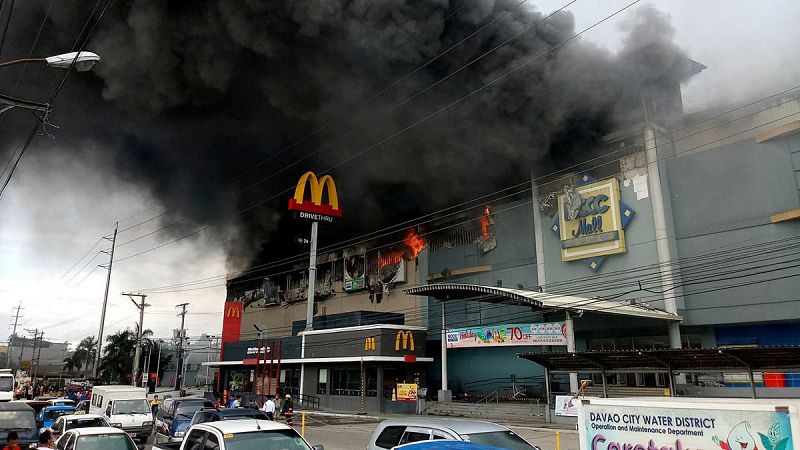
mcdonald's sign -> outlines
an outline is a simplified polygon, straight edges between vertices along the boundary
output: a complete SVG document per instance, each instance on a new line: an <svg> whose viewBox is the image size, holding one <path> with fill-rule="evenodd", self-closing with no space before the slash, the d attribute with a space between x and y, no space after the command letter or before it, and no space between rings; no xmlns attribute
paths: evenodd
<svg viewBox="0 0 800 450"><path fill-rule="evenodd" d="M376 349L376 341L375 337L366 337L365 340L364 350L367 351L375 351Z"/></svg>
<svg viewBox="0 0 800 450"><path fill-rule="evenodd" d="M338 196L335 183L333 179L330 175L326 175L318 179L314 173L310 171L300 177L296 187L294 197L289 200L288 209L299 213L299 217L319 221L333 222L333 218L340 218L342 215L342 211L339 207ZM306 184L310 185L310 200L305 199L305 192ZM327 188L327 203L323 205L323 193Z"/></svg>
<svg viewBox="0 0 800 450"><path fill-rule="evenodd" d="M237 342L240 340L241 324L243 308L243 303L239 302L226 302L224 306L223 315L222 337L221 340L222 343L233 342Z"/></svg>
<svg viewBox="0 0 800 450"><path fill-rule="evenodd" d="M226 308L226 318L235 318L237 319L241 318L241 312L240 305L242 305L237 303Z"/></svg>
<svg viewBox="0 0 800 450"><path fill-rule="evenodd" d="M413 335L411 331L401 330L397 332L395 343L395 351L405 350L414 351L415 349L414 339Z"/></svg>

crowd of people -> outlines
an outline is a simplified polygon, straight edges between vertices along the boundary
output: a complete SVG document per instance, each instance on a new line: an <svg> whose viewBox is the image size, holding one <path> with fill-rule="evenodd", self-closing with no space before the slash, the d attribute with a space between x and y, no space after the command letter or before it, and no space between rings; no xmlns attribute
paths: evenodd
<svg viewBox="0 0 800 450"><path fill-rule="evenodd" d="M40 434L39 440L36 449L56 449L55 440L52 434L48 429ZM12 430L7 434L6 445L2 450L21 450L19 443L19 437L17 432Z"/></svg>

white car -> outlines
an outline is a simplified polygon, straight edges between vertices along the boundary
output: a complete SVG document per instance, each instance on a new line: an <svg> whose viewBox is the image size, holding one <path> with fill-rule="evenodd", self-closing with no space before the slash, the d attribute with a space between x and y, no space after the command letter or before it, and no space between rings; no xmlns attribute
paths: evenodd
<svg viewBox="0 0 800 450"><path fill-rule="evenodd" d="M208 422L194 425L188 429L185 439L181 442L174 442L154 445L153 450L185 450L204 449L227 450L272 449L297 450L325 450L322 446L310 446L296 430L284 424L267 420L243 419L239 420Z"/></svg>
<svg viewBox="0 0 800 450"><path fill-rule="evenodd" d="M60 437L56 444L56 449L61 450L137 450L137 446L127 433L117 428L109 427L95 427L91 428L80 428L69 430Z"/></svg>
<svg viewBox="0 0 800 450"><path fill-rule="evenodd" d="M110 426L103 416L95 414L72 414L63 416L57 418L53 426L51 427L54 438L58 439L59 436L72 429L95 427L110 427Z"/></svg>

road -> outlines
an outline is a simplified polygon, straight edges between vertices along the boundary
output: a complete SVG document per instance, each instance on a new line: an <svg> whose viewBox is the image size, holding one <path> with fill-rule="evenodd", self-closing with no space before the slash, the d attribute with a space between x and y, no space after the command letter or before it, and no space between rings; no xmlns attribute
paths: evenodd
<svg viewBox="0 0 800 450"><path fill-rule="evenodd" d="M365 423L363 424L355 424L312 426L307 426L305 436L311 445L324 445L325 450L352 450L365 449L370 438L376 427L376 423ZM555 431L546 430L539 428L533 428L522 426L511 426L510 428L533 445L539 446L544 450L556 450ZM579 450L578 435L574 432L562 432L560 433L561 441L561 450Z"/></svg>

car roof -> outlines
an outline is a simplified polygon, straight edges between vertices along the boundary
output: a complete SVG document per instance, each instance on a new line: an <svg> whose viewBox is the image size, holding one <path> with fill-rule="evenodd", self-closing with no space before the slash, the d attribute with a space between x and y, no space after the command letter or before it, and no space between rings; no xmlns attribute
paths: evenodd
<svg viewBox="0 0 800 450"><path fill-rule="evenodd" d="M0 402L0 411L33 411L33 408L25 402Z"/></svg>
<svg viewBox="0 0 800 450"><path fill-rule="evenodd" d="M248 432L261 431L288 430L293 429L287 425L275 421L252 419L244 419L242 420L223 421L211 422L207 422L193 426L192 429L197 428L201 428L207 431L213 429L223 434L232 434Z"/></svg>
<svg viewBox="0 0 800 450"><path fill-rule="evenodd" d="M429 427L447 429L454 431L459 434L464 434L503 431L507 430L507 428L494 423L483 421L452 418L428 417L420 418L410 417L408 418L387 419L380 423L381 427L394 426L408 426Z"/></svg>
<svg viewBox="0 0 800 450"><path fill-rule="evenodd" d="M53 406L48 406L42 409L45 411L53 411L72 410L76 410L76 407L71 405L51 405Z"/></svg>
<svg viewBox="0 0 800 450"><path fill-rule="evenodd" d="M503 450L502 448L475 444L467 441L437 440L430 441L424 441L407 444L395 447L392 449L401 450L426 450L430 449L453 450Z"/></svg>
<svg viewBox="0 0 800 450"><path fill-rule="evenodd" d="M78 428L69 430L67 432L76 434L80 436L87 435L117 434L127 434L126 432L118 428L110 427L87 427L83 428Z"/></svg>
<svg viewBox="0 0 800 450"><path fill-rule="evenodd" d="M66 421L75 421L80 420L91 419L104 418L103 416L96 414L74 414L70 415L60 416Z"/></svg>

